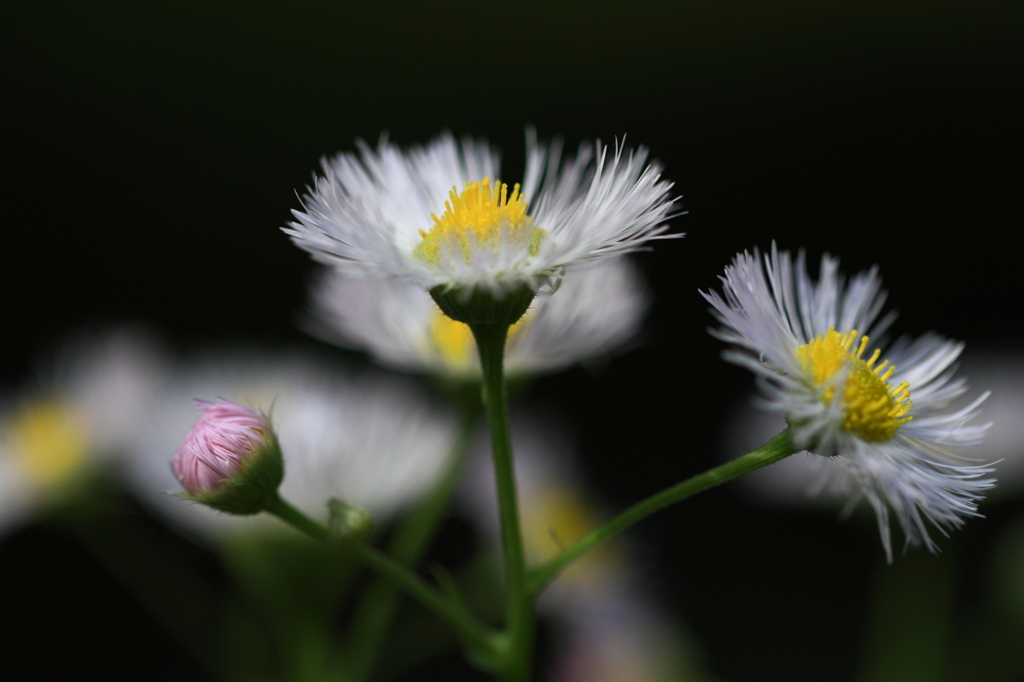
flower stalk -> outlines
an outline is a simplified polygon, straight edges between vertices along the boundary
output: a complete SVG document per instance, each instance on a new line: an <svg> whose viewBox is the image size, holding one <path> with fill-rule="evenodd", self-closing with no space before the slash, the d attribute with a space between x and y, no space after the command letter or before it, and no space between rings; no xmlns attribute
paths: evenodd
<svg viewBox="0 0 1024 682"><path fill-rule="evenodd" d="M503 367L505 344L510 323L470 324L478 349L482 370L482 396L491 437L492 452L497 488L504 560L506 615L505 650L500 665L500 681L505 682L526 682L530 676L535 616L533 601L534 595L528 591L526 563L518 505L513 458L507 391Z"/></svg>
<svg viewBox="0 0 1024 682"><path fill-rule="evenodd" d="M410 512L407 518L395 533L388 547L389 554L399 564L412 568L418 563L434 536L449 507L467 458L473 433L479 417L479 407L465 410L462 426L446 469L437 483ZM346 671L351 682L361 682L370 678L378 661L399 605L400 594L397 584L381 575L370 585L356 607L351 626L346 637Z"/></svg>
<svg viewBox="0 0 1024 682"><path fill-rule="evenodd" d="M495 638L469 613L462 606L432 587L405 566L391 557L368 545L359 544L348 549L358 561L400 587L429 610L452 626L459 635L461 640L483 660L496 651ZM309 518L279 496L265 510L318 542L330 544L331 536L327 527Z"/></svg>
<svg viewBox="0 0 1024 682"><path fill-rule="evenodd" d="M764 445L738 458L690 478L648 497L629 508L607 523L586 535L549 562L533 570L529 576L527 588L528 594L535 596L569 564L603 541L664 508L698 493L785 458L801 450L794 444L788 429Z"/></svg>

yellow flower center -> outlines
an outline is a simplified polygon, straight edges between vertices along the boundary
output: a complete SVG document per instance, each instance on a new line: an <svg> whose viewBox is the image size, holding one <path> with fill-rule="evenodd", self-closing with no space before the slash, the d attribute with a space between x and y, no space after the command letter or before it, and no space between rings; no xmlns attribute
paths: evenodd
<svg viewBox="0 0 1024 682"><path fill-rule="evenodd" d="M445 204L445 211L440 218L431 213L434 226L428 231L420 230L423 240L414 248L413 255L435 266L441 257L449 253L460 256L466 263L471 263L474 249L486 248L496 252L504 245L535 255L547 231L535 226L531 217L525 213L528 207L517 183L509 196L507 184L498 182L492 187L490 179L485 177L482 182L467 183L466 189L460 193L453 187Z"/></svg>
<svg viewBox="0 0 1024 682"><path fill-rule="evenodd" d="M831 327L826 334L821 334L797 350L797 355L807 376L819 387L827 385L821 400L828 405L833 400L836 390L833 379L841 370L847 372L842 391L843 428L867 441L876 442L891 439L901 425L913 418L907 414L911 408L909 382L905 381L893 389L888 382L896 368L884 361L876 367L881 351L876 349L868 360L861 359L869 340L867 336L861 337L856 352L852 350L859 334L856 330L848 330L841 334Z"/></svg>
<svg viewBox="0 0 1024 682"><path fill-rule="evenodd" d="M12 452L25 472L34 483L41 487L55 487L72 479L86 459L90 441L87 425L66 405L51 399L37 402L26 407L15 414L8 426L8 436Z"/></svg>
<svg viewBox="0 0 1024 682"><path fill-rule="evenodd" d="M432 348L447 366L456 371L470 371L479 368L473 354L475 343L469 326L448 317L438 309L434 313L429 330L429 340ZM509 328L506 347L513 345L529 325L532 318L531 309Z"/></svg>
<svg viewBox="0 0 1024 682"><path fill-rule="evenodd" d="M545 487L530 497L529 504L522 506L523 540L529 564L538 565L552 559L587 533L601 525L600 514L577 491L564 487L556 485ZM562 579L578 583L599 581L618 568L622 560L621 547L614 542L602 543L572 564L562 574Z"/></svg>

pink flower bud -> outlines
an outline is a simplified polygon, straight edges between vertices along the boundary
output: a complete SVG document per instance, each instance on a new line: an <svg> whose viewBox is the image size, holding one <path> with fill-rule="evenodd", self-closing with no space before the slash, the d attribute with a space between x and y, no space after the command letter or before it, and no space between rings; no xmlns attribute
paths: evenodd
<svg viewBox="0 0 1024 682"><path fill-rule="evenodd" d="M214 402L198 400L202 415L171 462L174 473L192 499L229 513L253 514L263 510L274 497L283 476L283 468L279 446L267 416L253 409L225 400Z"/></svg>

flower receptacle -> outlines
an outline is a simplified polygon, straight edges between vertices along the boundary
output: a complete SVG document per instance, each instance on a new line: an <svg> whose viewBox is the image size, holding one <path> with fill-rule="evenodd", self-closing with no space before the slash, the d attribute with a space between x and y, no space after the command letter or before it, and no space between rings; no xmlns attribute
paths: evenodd
<svg viewBox="0 0 1024 682"><path fill-rule="evenodd" d="M445 315L459 322L471 325L500 325L511 326L523 316L537 293L525 283L505 291L500 297L486 289L438 286L431 289L429 293Z"/></svg>

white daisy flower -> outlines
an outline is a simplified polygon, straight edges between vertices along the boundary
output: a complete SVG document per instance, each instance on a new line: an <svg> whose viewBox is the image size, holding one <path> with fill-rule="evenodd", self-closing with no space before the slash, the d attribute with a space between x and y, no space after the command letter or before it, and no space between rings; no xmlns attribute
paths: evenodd
<svg viewBox="0 0 1024 682"><path fill-rule="evenodd" d="M469 326L445 316L425 290L416 284L396 279L377 281L348 276L334 269L320 275L311 290L312 310L306 325L312 333L330 342L368 352L380 363L402 370L427 372L471 380L480 376L479 360ZM590 266L578 266L565 278L557 296L537 296L527 313L511 328L505 358L506 372L511 375L553 372L573 364L606 357L634 338L647 308L648 295L634 266L625 258L612 258Z"/></svg>
<svg viewBox="0 0 1024 682"><path fill-rule="evenodd" d="M74 491L98 471L115 464L129 449L132 436L140 423L145 423L149 403L166 379L165 359L156 342L139 329L123 328L79 338L61 348L55 359L41 370L34 386L8 398L0 408L0 528L22 521L37 509Z"/></svg>
<svg viewBox="0 0 1024 682"><path fill-rule="evenodd" d="M305 356L289 354L270 356L250 351L223 352L185 370L163 397L153 419L138 431L135 456L130 469L133 486L142 499L166 515L207 537L218 538L227 533L278 526L279 522L264 516L244 518L221 514L199 504L185 502L169 492L182 489L168 464L200 414L193 398L221 398L268 411L284 457L285 475L280 490L282 497L312 518L325 520L330 497L368 510L376 521L387 519L414 501L438 478L455 443L457 424L450 414L431 406L412 386L397 377L372 374L353 375Z"/></svg>
<svg viewBox="0 0 1024 682"><path fill-rule="evenodd" d="M648 240L667 237L665 221L672 216L671 183L661 178L659 164L647 162L646 148L630 151L618 144L611 155L605 145L582 146L575 158L563 162L561 144L541 145L529 134L524 182L510 187L498 180L499 157L484 141L444 134L428 145L403 151L384 138L375 151L360 141L358 154L344 153L323 161L323 172L303 199L303 210L292 211L296 220L283 229L318 261L352 274L407 279L428 290L482 292L499 300L526 287L531 293L554 282L565 266L638 250Z"/></svg>
<svg viewBox="0 0 1024 682"><path fill-rule="evenodd" d="M971 425L986 394L957 411L944 411L952 399L966 392L965 380L951 378L964 345L930 333L914 341L902 340L892 345L881 362L882 348L869 340L889 327L894 315L878 319L885 297L876 267L847 281L838 271L838 260L823 256L819 281L814 283L807 274L802 252L793 263L789 252L780 252L774 247L762 261L759 252L739 254L722 277L724 295L702 292L722 326L711 333L740 349L725 352L725 359L751 369L758 377L768 408L784 413L797 446L832 459L832 483L854 492L853 505L863 494L876 512L884 548L891 561L889 511L893 512L905 532L907 545L924 545L934 552L938 549L929 536L926 520L942 531L962 525L964 516L977 516L977 502L994 483L989 465L970 464L948 452L948 448L981 444L987 425Z"/></svg>

